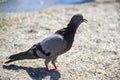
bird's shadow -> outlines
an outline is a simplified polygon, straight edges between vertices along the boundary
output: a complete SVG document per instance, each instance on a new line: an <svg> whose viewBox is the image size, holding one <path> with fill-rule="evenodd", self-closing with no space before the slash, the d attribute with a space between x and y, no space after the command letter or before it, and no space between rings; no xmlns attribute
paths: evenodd
<svg viewBox="0 0 120 80"><path fill-rule="evenodd" d="M16 71L21 69L26 71L33 80L41 80L48 76L50 76L50 80L59 80L59 79L61 76L59 72L54 70L45 71L47 70L44 68L35 68L22 66L12 65L3 65L3 68L9 70L16 70Z"/></svg>

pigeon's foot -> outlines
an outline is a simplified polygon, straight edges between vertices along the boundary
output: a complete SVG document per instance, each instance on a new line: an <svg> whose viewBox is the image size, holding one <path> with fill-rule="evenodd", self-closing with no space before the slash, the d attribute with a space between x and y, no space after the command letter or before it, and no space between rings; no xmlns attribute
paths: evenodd
<svg viewBox="0 0 120 80"><path fill-rule="evenodd" d="M47 65L46 64L46 69L45 67L46 71L49 71L49 69Z"/></svg>
<svg viewBox="0 0 120 80"><path fill-rule="evenodd" d="M60 71L56 68L52 69L55 71Z"/></svg>
<svg viewBox="0 0 120 80"><path fill-rule="evenodd" d="M46 67L46 71L49 71L48 67L47 69Z"/></svg>
<svg viewBox="0 0 120 80"><path fill-rule="evenodd" d="M59 71L57 66L55 65L54 64L54 69L52 70L56 71Z"/></svg>
<svg viewBox="0 0 120 80"><path fill-rule="evenodd" d="M51 69L51 71L58 71L56 72L61 71L57 68L53 68L55 69Z"/></svg>

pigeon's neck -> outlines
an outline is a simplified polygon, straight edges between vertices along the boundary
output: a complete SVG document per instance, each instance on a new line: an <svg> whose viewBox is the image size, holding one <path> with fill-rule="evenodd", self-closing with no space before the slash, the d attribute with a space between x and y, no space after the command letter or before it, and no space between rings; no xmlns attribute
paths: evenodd
<svg viewBox="0 0 120 80"><path fill-rule="evenodd" d="M67 26L66 31L64 35L64 38L67 42L67 46L65 51L68 51L72 46L74 39L74 38L77 28L75 25L69 25L68 23L68 28Z"/></svg>
<svg viewBox="0 0 120 80"><path fill-rule="evenodd" d="M73 25L69 24L68 23L66 34L70 34L72 38L73 37L74 38L76 31L78 27L77 25L71 24Z"/></svg>

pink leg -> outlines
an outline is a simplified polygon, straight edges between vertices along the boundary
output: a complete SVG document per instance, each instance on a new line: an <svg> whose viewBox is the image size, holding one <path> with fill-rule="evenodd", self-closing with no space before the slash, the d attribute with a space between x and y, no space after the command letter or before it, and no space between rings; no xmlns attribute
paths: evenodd
<svg viewBox="0 0 120 80"><path fill-rule="evenodd" d="M54 71L55 69L57 72L58 69L56 65L54 64L56 63L53 63L54 67Z"/></svg>
<svg viewBox="0 0 120 80"><path fill-rule="evenodd" d="M55 62L57 58L57 57L52 60L53 67L54 65L54 70L56 70L57 72L58 69L55 63Z"/></svg>
<svg viewBox="0 0 120 80"><path fill-rule="evenodd" d="M49 71L48 64L50 61L51 60L45 60L45 62L46 70Z"/></svg>
<svg viewBox="0 0 120 80"><path fill-rule="evenodd" d="M48 65L46 65L46 70L49 71Z"/></svg>

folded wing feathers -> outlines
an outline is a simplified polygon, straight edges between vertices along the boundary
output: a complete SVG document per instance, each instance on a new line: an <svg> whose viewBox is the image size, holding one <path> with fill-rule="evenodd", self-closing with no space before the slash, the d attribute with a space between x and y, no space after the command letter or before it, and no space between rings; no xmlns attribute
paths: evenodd
<svg viewBox="0 0 120 80"><path fill-rule="evenodd" d="M67 44L63 37L61 35L57 34L53 34L53 35L47 38L41 42L41 46L43 50L47 53L49 53L50 51L51 55L57 55L61 53L61 55L64 51Z"/></svg>

